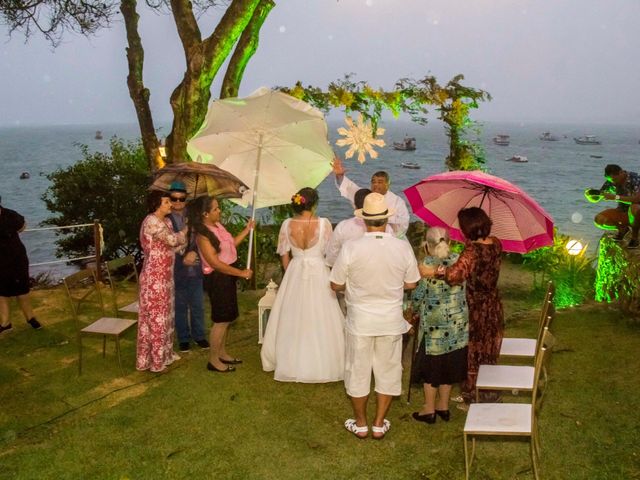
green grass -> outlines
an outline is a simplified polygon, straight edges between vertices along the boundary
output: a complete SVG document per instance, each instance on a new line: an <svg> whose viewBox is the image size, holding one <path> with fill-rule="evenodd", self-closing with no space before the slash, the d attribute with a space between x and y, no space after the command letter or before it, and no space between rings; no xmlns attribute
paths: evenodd
<svg viewBox="0 0 640 480"><path fill-rule="evenodd" d="M393 426L385 441L358 440L346 432L341 423L352 413L341 383L313 385L279 383L261 369L257 341L257 293L241 293L241 317L230 333L230 352L245 361L234 374L212 374L205 369L206 353L195 348L163 374L134 371L135 335L133 331L122 341L125 376L120 376L112 344L108 345L107 359L101 357L101 340L86 338L83 376L77 376L77 344L61 289L34 291L34 304L45 329L33 332L22 320L14 304L12 309L14 332L0 336L0 479L148 479L165 478L286 479L382 478L430 480L464 478L462 443L463 413L453 408L451 422L428 425L412 421L410 414L421 404L421 393L414 389L412 405L406 405L406 395L394 402L389 417ZM559 312L551 328L558 340L552 359L551 377L540 418L542 449L542 479L640 479L639 414L640 330L607 305L594 304ZM480 441L472 473L474 479L533 479L526 441ZM528 275L512 265L505 265L502 290L510 335L534 335L540 292L530 292ZM527 395L519 395L515 401L527 401Z"/></svg>

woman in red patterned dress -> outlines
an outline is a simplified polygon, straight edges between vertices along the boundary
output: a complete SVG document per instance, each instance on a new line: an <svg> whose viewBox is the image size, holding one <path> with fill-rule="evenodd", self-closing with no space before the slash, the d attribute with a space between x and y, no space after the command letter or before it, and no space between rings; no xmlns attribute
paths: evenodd
<svg viewBox="0 0 640 480"><path fill-rule="evenodd" d="M448 267L419 266L423 277L441 276L451 285L459 285L466 281L466 297L469 315L468 365L467 379L461 385L462 395L466 405L475 400L475 387L479 364L497 364L504 331L504 321L503 310L497 285L500 271L502 247L499 239L490 236L492 222L484 211L476 206L458 211L458 218L460 228L466 239L465 248L456 263ZM496 394L492 392L483 392L482 400L495 400Z"/></svg>
<svg viewBox="0 0 640 480"><path fill-rule="evenodd" d="M175 252L186 245L186 229L174 234L170 221L165 217L172 211L168 194L153 190L148 196L147 203L149 213L142 223L140 231L140 240L144 253L144 262L140 277L139 310L136 369L141 370L149 370L153 372L159 372L163 370L175 360L180 359L173 350L174 316L174 281L173 273Z"/></svg>

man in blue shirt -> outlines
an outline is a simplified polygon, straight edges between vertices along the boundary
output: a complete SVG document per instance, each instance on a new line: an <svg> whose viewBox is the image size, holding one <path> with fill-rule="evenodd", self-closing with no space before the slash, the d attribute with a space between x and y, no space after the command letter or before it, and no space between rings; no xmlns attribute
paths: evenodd
<svg viewBox="0 0 640 480"><path fill-rule="evenodd" d="M189 237L189 243L183 255L176 254L174 268L175 298L175 324L179 345L179 351L184 352L190 351L190 340L192 339L203 349L209 348L209 342L205 339L203 296L203 276L194 235ZM170 186L170 198L172 211L169 217L172 223L174 231L177 232L184 228L185 222L185 212L187 193L184 183L175 180Z"/></svg>

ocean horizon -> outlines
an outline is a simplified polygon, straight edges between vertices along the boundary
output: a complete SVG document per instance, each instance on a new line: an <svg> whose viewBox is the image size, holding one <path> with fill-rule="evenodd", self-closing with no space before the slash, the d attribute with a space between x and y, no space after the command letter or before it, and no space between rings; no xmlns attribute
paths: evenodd
<svg viewBox="0 0 640 480"><path fill-rule="evenodd" d="M604 182L603 171L606 164L615 163L630 171L640 171L640 125L626 125L525 122L486 122L481 122L478 139L485 149L487 170L516 184L542 205L552 216L560 232L589 245L589 253L593 254L602 232L593 226L593 218L598 211L615 206L614 202L588 203L582 194L586 188L598 188ZM114 136L127 140L139 138L138 125L133 124L37 125L0 127L0 160L3 164L3 174L0 179L0 194L3 206L17 211L25 216L29 228L35 227L51 215L40 198L50 184L45 175L73 164L82 158L79 145L84 144L92 151L108 152L109 139ZM424 127L404 119L394 120L385 119L379 125L387 130L382 137L387 145L379 150L380 156L377 160L369 159L361 166L355 159L345 160L348 176L362 186L367 186L372 173L378 170L387 170L391 177L391 190L402 196L402 191L425 177L445 170L444 160L448 152L448 139L441 121L432 121ZM336 222L352 215L352 209L349 202L339 196L332 173L318 187L320 198L318 214ZM22 239L27 247L31 264L55 260L55 234L51 231L22 233ZM335 147L336 129L343 125L343 121L332 116L328 120L330 141L339 155L343 156L346 149ZM401 141L406 136L416 137L417 147L415 151L396 151L391 146L394 141ZM64 264L31 268L31 275L48 270L55 278L71 270ZM577 145L572 137L594 134L602 141L602 145ZM510 135L510 146L494 145L492 138L498 134ZM553 142L543 141L538 138L544 132L550 132L560 139ZM528 163L513 163L505 160L515 155L528 157ZM160 138L169 133L170 124L165 124L158 127ZM421 167L415 170L402 168L402 162L416 163ZM30 179L19 180L21 172L29 172ZM102 131L103 139L95 139L96 130Z"/></svg>

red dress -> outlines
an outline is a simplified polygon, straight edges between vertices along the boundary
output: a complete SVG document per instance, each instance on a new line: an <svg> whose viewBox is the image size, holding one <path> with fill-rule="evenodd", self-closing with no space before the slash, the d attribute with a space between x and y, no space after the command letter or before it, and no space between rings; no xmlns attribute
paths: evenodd
<svg viewBox="0 0 640 480"><path fill-rule="evenodd" d="M174 233L169 219L160 220L155 214L149 214L142 223L140 233L140 242L144 252L144 263L140 276L138 332L136 369L141 370L161 371L179 357L173 351L174 317L174 277L173 273L175 252L186 244L184 233Z"/></svg>
<svg viewBox="0 0 640 480"><path fill-rule="evenodd" d="M491 237L494 243L488 244L466 242L464 250L455 264L445 270L445 280L450 284L461 284L466 281L466 295L469 317L468 365L467 379L461 385L462 395L468 403L475 399L475 387L479 364L496 364L498 359L504 331L504 318L502 304L497 286L501 263L502 246L497 238Z"/></svg>

